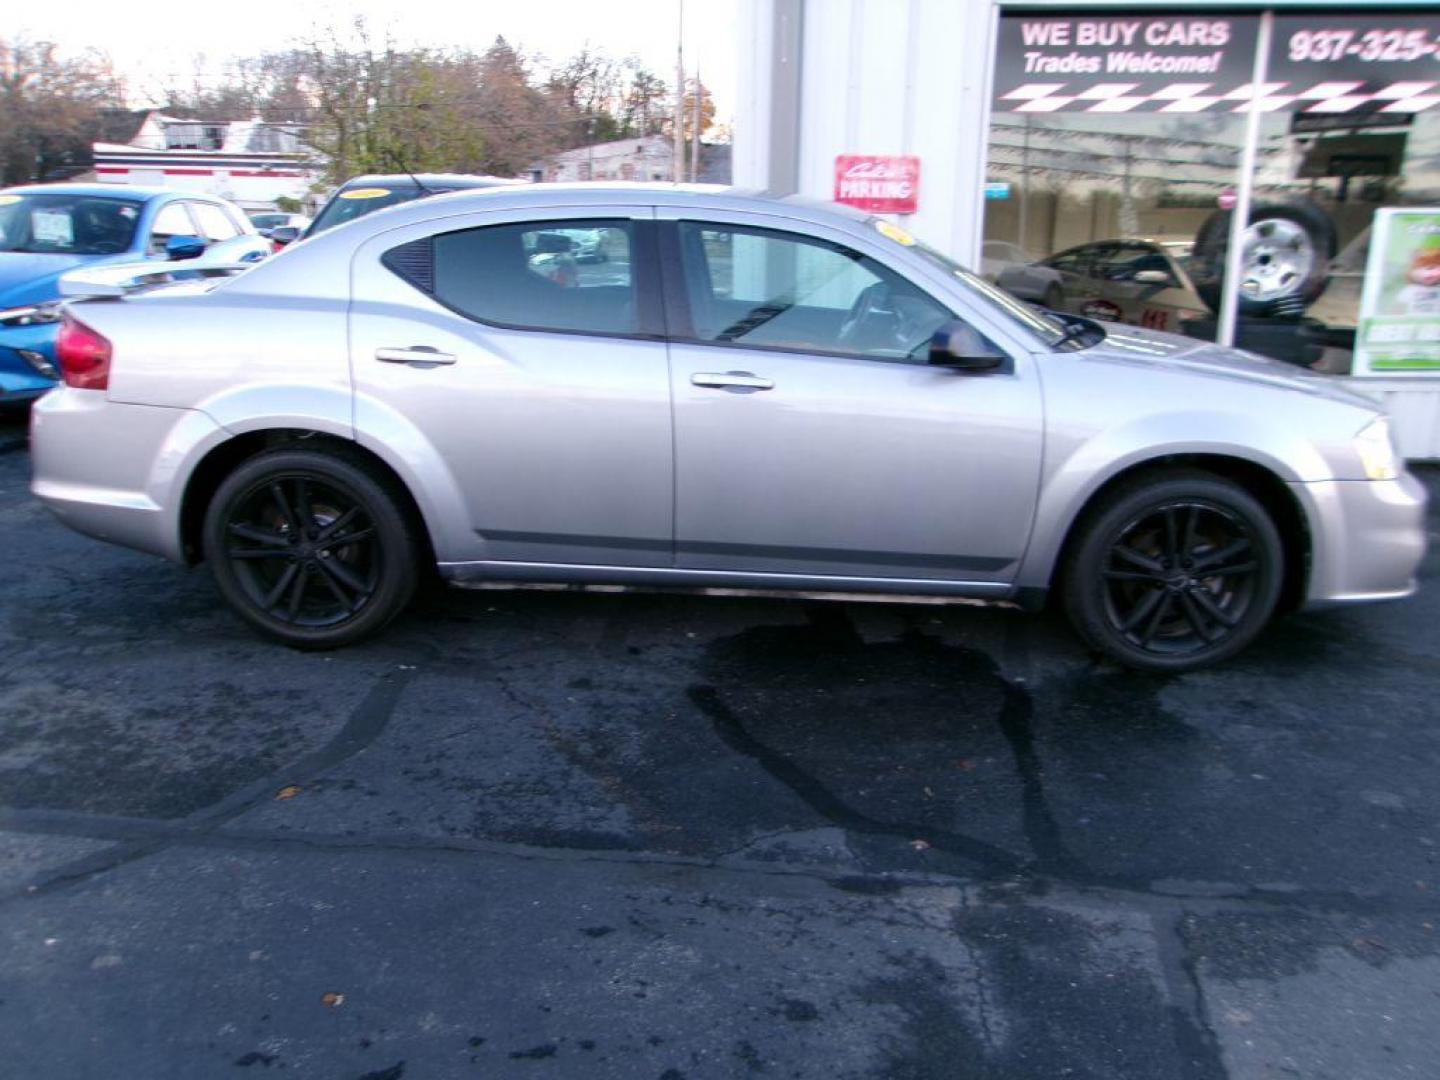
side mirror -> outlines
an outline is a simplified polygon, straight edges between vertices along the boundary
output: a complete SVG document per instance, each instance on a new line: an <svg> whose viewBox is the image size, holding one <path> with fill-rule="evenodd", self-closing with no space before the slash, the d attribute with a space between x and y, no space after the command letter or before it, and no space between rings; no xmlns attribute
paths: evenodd
<svg viewBox="0 0 1440 1080"><path fill-rule="evenodd" d="M998 370L1006 363L1007 357L981 334L967 324L958 320L944 324L932 337L928 357L928 364L971 374L979 374Z"/></svg>
<svg viewBox="0 0 1440 1080"><path fill-rule="evenodd" d="M196 258L205 252L207 245L205 240L197 236L176 235L168 238L165 245L165 255L170 260L182 260Z"/></svg>
<svg viewBox="0 0 1440 1080"><path fill-rule="evenodd" d="M299 239L301 230L295 226L279 226L269 231L268 237L275 245L285 246Z"/></svg>
<svg viewBox="0 0 1440 1080"><path fill-rule="evenodd" d="M1158 285L1163 286L1173 284L1170 274L1163 270L1153 269L1144 269L1135 273L1131 279L1134 283L1142 285Z"/></svg>

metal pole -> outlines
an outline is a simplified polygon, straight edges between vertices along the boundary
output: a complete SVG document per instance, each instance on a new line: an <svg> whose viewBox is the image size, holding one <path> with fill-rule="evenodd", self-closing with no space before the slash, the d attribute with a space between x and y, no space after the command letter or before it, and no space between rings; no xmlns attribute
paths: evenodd
<svg viewBox="0 0 1440 1080"><path fill-rule="evenodd" d="M1242 259L1242 241L1250 219L1261 115L1260 98L1268 73L1268 62L1273 30L1273 13L1265 10L1260 18L1245 135L1236 194L1236 203L1232 211L1222 287L1222 301L1218 319L1216 339L1218 344L1232 346L1235 340Z"/></svg>
<svg viewBox="0 0 1440 1080"><path fill-rule="evenodd" d="M700 127L702 114L701 105L701 92L700 71L697 62L697 70L695 78L693 121L691 137L692 146L690 174L691 182L697 182L699 178L700 146Z"/></svg>
<svg viewBox="0 0 1440 1080"><path fill-rule="evenodd" d="M1018 233L1018 245L1022 250L1029 251L1027 234L1028 227L1029 174L1031 114L1026 113L1024 117L1022 158L1022 171L1020 181L1020 195Z"/></svg>
<svg viewBox="0 0 1440 1080"><path fill-rule="evenodd" d="M679 0L679 15L677 31L677 54L675 96L673 115L673 147L674 159L672 171L672 180L677 183L683 180L683 160L684 144L683 140L684 88L683 55L683 12L684 0Z"/></svg>

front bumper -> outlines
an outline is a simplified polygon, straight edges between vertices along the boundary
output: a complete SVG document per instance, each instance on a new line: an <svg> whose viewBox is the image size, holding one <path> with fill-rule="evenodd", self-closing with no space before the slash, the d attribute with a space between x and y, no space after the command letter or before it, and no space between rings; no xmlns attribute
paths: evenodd
<svg viewBox="0 0 1440 1080"><path fill-rule="evenodd" d="M206 452L225 438L227 433L205 414L194 410L110 402L103 392L62 387L38 400L31 413L32 492L64 523L84 534L183 562L180 514L185 480Z"/></svg>
<svg viewBox="0 0 1440 1080"><path fill-rule="evenodd" d="M1304 607L1310 609L1401 598L1414 594L1417 587L1416 571L1426 551L1426 488L1417 478L1407 472L1392 481L1322 481L1289 485L1302 504L1310 523L1312 556L1309 582Z"/></svg>

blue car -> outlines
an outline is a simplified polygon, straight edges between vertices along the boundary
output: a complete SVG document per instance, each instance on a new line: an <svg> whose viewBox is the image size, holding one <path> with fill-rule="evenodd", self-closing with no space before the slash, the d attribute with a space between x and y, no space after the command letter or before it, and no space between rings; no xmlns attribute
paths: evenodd
<svg viewBox="0 0 1440 1080"><path fill-rule="evenodd" d="M80 266L174 260L195 257L218 243L225 245L225 257L237 262L259 261L272 251L269 241L258 235L243 212L225 200L201 194L106 184L51 184L0 189L0 404L31 399L51 388L58 378L53 349L59 321L59 277Z"/></svg>

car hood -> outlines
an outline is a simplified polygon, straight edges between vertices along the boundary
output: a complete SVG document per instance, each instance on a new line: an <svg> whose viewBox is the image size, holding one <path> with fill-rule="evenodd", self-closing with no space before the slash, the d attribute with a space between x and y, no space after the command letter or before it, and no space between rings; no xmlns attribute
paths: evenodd
<svg viewBox="0 0 1440 1080"><path fill-rule="evenodd" d="M96 265L137 260L144 257L133 252L101 256L85 255L42 254L0 252L0 309L57 299L59 295L58 279L63 273L82 265Z"/></svg>
<svg viewBox="0 0 1440 1080"><path fill-rule="evenodd" d="M1113 359L1150 367L1176 369L1205 375L1239 384L1262 385L1292 390L1376 411L1381 408L1374 400L1344 387L1336 376L1315 372L1240 349L1226 347L1176 334L1107 323L1107 336L1103 342L1078 354L1101 359Z"/></svg>

